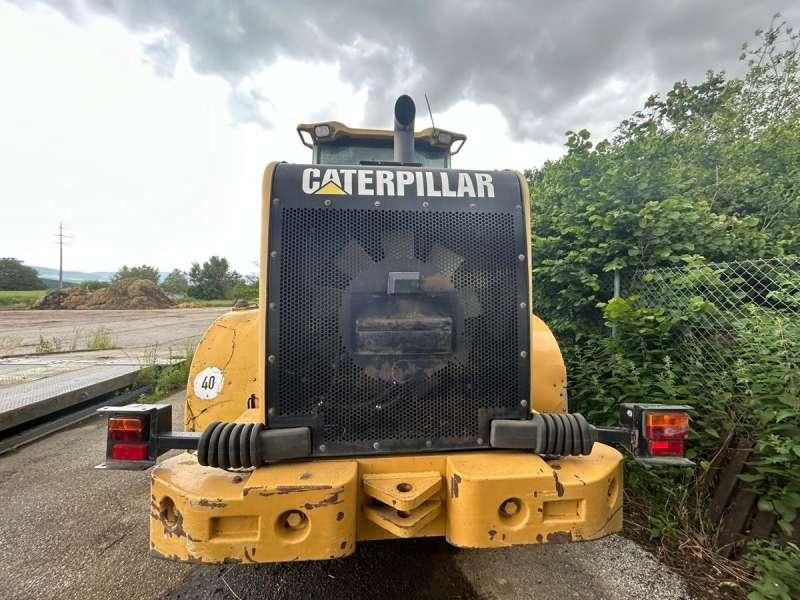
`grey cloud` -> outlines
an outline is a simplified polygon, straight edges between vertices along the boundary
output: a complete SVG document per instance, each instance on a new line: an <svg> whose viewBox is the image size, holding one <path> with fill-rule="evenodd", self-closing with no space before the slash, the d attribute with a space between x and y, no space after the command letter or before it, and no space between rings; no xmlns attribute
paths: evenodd
<svg viewBox="0 0 800 600"><path fill-rule="evenodd" d="M173 34L165 34L146 44L144 48L144 52L147 62L151 64L155 73L163 77L173 77L178 59L179 42Z"/></svg>
<svg viewBox="0 0 800 600"><path fill-rule="evenodd" d="M340 63L342 76L354 85L367 88L367 126L387 126L393 98L408 92L420 102L425 91L438 112L463 99L495 104L510 121L512 138L559 143L566 129L604 127L621 119L639 106L638 94L666 89L678 79L699 80L708 68L738 72L737 56L740 43L751 38L754 28L766 25L778 9L793 21L800 22L800 10L788 0L695 2L690 0L591 2L501 2L469 0L358 2L354 0L295 2L161 2L154 0L47 0L54 7L78 23L94 12L115 17L135 32L169 31L176 42L188 44L193 69L224 77L234 88L230 106L235 118L266 124L260 98L238 88L244 78L272 63L278 56ZM172 73L176 45L155 45L146 52L159 73ZM623 84L617 93L597 94L610 80ZM657 89L640 89L631 85L652 78Z"/></svg>

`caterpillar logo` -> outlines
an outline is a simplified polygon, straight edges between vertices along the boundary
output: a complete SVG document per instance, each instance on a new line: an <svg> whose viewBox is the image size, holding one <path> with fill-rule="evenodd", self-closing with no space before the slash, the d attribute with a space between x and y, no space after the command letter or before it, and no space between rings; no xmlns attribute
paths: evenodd
<svg viewBox="0 0 800 600"><path fill-rule="evenodd" d="M336 168L322 169L310 167L303 170L302 177L302 189L305 194L329 195L389 196L448 197L495 198L495 191L491 174L485 173L439 171L417 171L345 168Z"/></svg>

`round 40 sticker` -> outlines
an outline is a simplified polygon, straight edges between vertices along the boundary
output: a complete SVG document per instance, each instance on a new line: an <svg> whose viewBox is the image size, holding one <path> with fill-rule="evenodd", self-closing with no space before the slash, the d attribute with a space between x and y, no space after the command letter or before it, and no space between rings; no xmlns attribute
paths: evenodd
<svg viewBox="0 0 800 600"><path fill-rule="evenodd" d="M224 376L222 371L216 367L207 367L198 373L195 378L193 383L194 395L200 399L209 400L213 399L222 391L224 383Z"/></svg>

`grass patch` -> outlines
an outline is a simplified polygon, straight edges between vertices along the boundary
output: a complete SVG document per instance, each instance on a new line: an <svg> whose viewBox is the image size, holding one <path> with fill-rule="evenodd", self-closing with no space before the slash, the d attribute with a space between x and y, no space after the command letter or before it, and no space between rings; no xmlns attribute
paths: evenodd
<svg viewBox="0 0 800 600"><path fill-rule="evenodd" d="M114 339L112 337L109 329L101 326L90 332L87 337L87 348L91 350L105 350L112 349L116 347Z"/></svg>
<svg viewBox="0 0 800 600"><path fill-rule="evenodd" d="M22 291L0 290L0 309L24 309L32 307L36 301L45 295L48 290L28 290Z"/></svg>
<svg viewBox="0 0 800 600"><path fill-rule="evenodd" d="M161 401L178 389L186 387L188 381L190 368L193 357L193 350L188 348L181 362L166 366L161 366L150 364L144 367L137 379L137 385L144 385L148 383L154 383L154 389L150 392L141 396L138 402L145 403L153 403Z"/></svg>
<svg viewBox="0 0 800 600"><path fill-rule="evenodd" d="M65 348L65 340L58 337L46 338L40 334L39 340L34 349L35 354L44 354L60 352Z"/></svg>

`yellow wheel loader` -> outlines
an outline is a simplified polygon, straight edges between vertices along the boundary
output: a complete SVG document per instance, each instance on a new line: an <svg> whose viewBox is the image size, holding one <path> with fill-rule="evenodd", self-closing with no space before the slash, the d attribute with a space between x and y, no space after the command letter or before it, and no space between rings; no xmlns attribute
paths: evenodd
<svg viewBox="0 0 800 600"><path fill-rule="evenodd" d="M622 454L609 444L622 445L639 460L665 465L690 465L683 455L690 407L624 403L619 427L596 427L568 409L565 366L557 343L547 326L531 312L530 202L527 181L516 171L453 170L449 163L466 136L439 128L414 132L415 105L407 95L396 101L394 131L353 129L335 121L300 125L297 133L314 154L312 164L269 163L264 173L261 212L260 295L257 309L231 311L216 320L196 349L188 381L183 432L171 431L171 405L132 405L102 409L108 420L105 468L152 468L149 549L153 556L201 563L240 562L253 563L340 558L352 554L359 542L384 539L441 536L457 547L487 548L596 539L622 527ZM185 451L156 464L158 456L173 448Z"/></svg>

